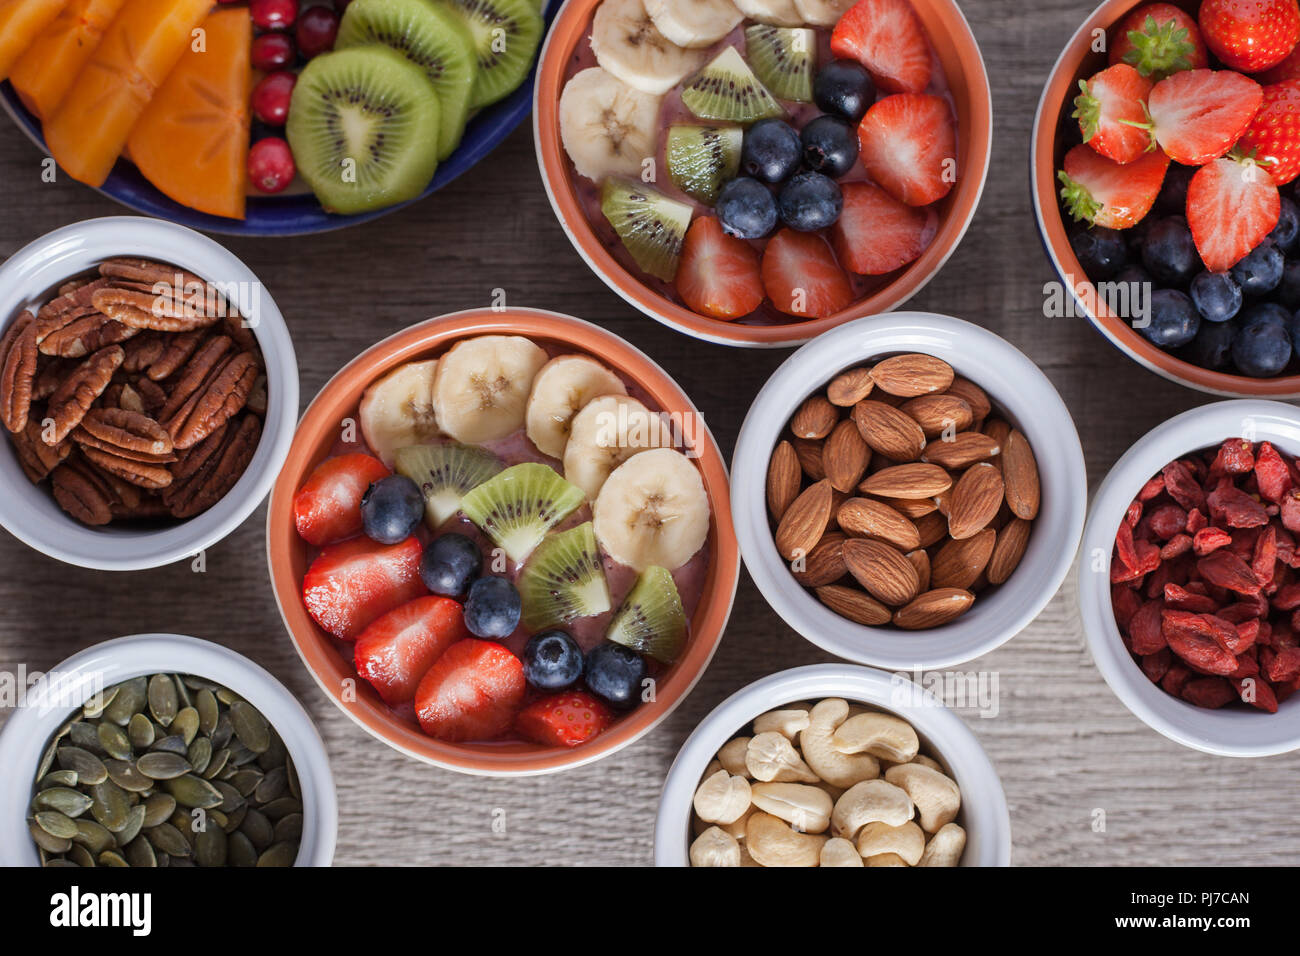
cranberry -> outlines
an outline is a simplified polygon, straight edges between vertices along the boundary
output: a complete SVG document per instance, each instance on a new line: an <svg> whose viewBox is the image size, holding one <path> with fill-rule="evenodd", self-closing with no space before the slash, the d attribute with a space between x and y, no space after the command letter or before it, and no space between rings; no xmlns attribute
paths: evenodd
<svg viewBox="0 0 1300 956"><path fill-rule="evenodd" d="M291 149L285 140L278 137L268 137L257 142L251 147L248 158L248 173L253 186L262 193L269 194L277 193L286 188L295 177L296 169Z"/></svg>
<svg viewBox="0 0 1300 956"><path fill-rule="evenodd" d="M289 29L298 17L299 8L298 0L250 0L250 12L254 25L260 29L269 31Z"/></svg>
<svg viewBox="0 0 1300 956"><path fill-rule="evenodd" d="M297 77L293 72L281 70L264 76L253 89L251 99L253 113L262 122L272 126L283 126L287 119L292 92L296 83Z"/></svg>
<svg viewBox="0 0 1300 956"><path fill-rule="evenodd" d="M286 68L292 64L296 56L296 50L292 38L283 33L264 33L253 39L251 47L251 61L254 68L262 72L267 73Z"/></svg>
<svg viewBox="0 0 1300 956"><path fill-rule="evenodd" d="M296 35L298 46L304 57L311 58L333 49L339 26L339 16L331 8L324 6L312 6L305 10L297 22Z"/></svg>

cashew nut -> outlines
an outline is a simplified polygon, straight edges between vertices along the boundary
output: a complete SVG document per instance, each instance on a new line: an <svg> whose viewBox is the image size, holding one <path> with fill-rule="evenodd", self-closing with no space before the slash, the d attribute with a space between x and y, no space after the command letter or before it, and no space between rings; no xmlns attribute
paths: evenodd
<svg viewBox="0 0 1300 956"><path fill-rule="evenodd" d="M905 721L893 715L876 712L871 712L849 718L836 729L832 737L832 746L844 753L854 754L864 752L881 759L904 764L913 759L919 751L919 739L913 727Z"/></svg>
<svg viewBox="0 0 1300 956"><path fill-rule="evenodd" d="M915 866L921 858L925 848L926 838L920 827L914 822L909 820L901 826L895 827L879 821L866 824L859 833L857 839L857 850L862 857L869 858L889 853L898 855L908 866Z"/></svg>
<svg viewBox="0 0 1300 956"><path fill-rule="evenodd" d="M711 776L723 768L721 762L715 758L707 765L703 774L702 779Z"/></svg>
<svg viewBox="0 0 1300 956"><path fill-rule="evenodd" d="M809 833L820 833L829 826L833 804L829 795L819 787L804 784L772 782L762 782L752 785L751 792L754 806L785 821L798 830Z"/></svg>
<svg viewBox="0 0 1300 956"><path fill-rule="evenodd" d="M905 790L916 806L921 827L928 833L933 833L954 820L960 808L960 792L956 782L944 774L923 765L912 763L890 768L885 777L889 782Z"/></svg>
<svg viewBox="0 0 1300 956"><path fill-rule="evenodd" d="M865 863L851 841L841 838L832 838L823 845L820 854L820 867L863 867Z"/></svg>
<svg viewBox="0 0 1300 956"><path fill-rule="evenodd" d="M844 793L833 809L832 818L836 835L852 840L861 828L870 822L882 822L892 826L901 826L912 818L914 810L913 803L907 792L892 783L879 779L873 779L856 784Z"/></svg>
<svg viewBox="0 0 1300 956"><path fill-rule="evenodd" d="M691 865L697 867L739 867L741 863L740 845L734 838L717 827L709 827L691 845L689 852Z"/></svg>
<svg viewBox="0 0 1300 956"><path fill-rule="evenodd" d="M759 868L763 865L753 859L743 842L740 846L741 862L741 868Z"/></svg>
<svg viewBox="0 0 1300 956"><path fill-rule="evenodd" d="M745 778L730 775L724 770L718 770L702 782L693 799L694 808L702 820L712 823L726 824L734 822L744 815L751 802L750 784Z"/></svg>
<svg viewBox="0 0 1300 956"><path fill-rule="evenodd" d="M926 766L942 773L945 772L944 767L935 760L923 754L918 754L911 762L919 765Z"/></svg>
<svg viewBox="0 0 1300 956"><path fill-rule="evenodd" d="M713 824L703 820L696 813L692 813L692 833L697 836L712 826L716 826L729 834L739 842L744 844L747 819L757 809L751 805L740 818L730 823L722 824Z"/></svg>
<svg viewBox="0 0 1300 956"><path fill-rule="evenodd" d="M759 733L751 739L746 749L746 765L752 777L758 781L798 782L817 783L818 777L803 760L786 737L774 731Z"/></svg>
<svg viewBox="0 0 1300 956"><path fill-rule="evenodd" d="M962 827L954 823L948 823L939 829L930 840L918 864L924 867L953 867L959 864L966 842L966 834Z"/></svg>
<svg viewBox="0 0 1300 956"><path fill-rule="evenodd" d="M909 864L895 853L886 853L875 856L866 859L865 865L869 867L905 867Z"/></svg>
<svg viewBox="0 0 1300 956"><path fill-rule="evenodd" d="M843 699L828 698L815 705L809 715L809 726L801 732L800 741L804 759L822 781L833 786L847 789L858 783L879 777L879 763L870 754L843 754L832 745L833 733L848 716L849 706Z"/></svg>
<svg viewBox="0 0 1300 956"><path fill-rule="evenodd" d="M769 712L761 715L754 720L753 727L755 734L767 732L776 732L781 734L791 741L809 724L809 715L807 710L799 709L783 709Z"/></svg>
<svg viewBox="0 0 1300 956"><path fill-rule="evenodd" d="M811 867L819 864L821 848L827 841L827 837L819 835L800 833L775 816L762 812L757 812L750 818L747 828L746 848L756 862L769 867L785 867L790 866Z"/></svg>
<svg viewBox="0 0 1300 956"><path fill-rule="evenodd" d="M733 775L748 777L749 773L745 760L745 756L750 739L749 737L738 737L731 740L720 749L717 755L717 759L723 768Z"/></svg>

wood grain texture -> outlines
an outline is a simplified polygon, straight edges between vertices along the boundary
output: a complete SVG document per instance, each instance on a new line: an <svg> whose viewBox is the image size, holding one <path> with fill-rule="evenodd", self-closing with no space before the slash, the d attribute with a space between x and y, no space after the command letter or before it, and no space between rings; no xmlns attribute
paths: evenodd
<svg viewBox="0 0 1300 956"><path fill-rule="evenodd" d="M179 565L150 572L114 575L68 568L0 535L0 667L46 668L98 640L143 630L178 631L226 643L270 669L301 699L317 721L331 756L341 804L338 864L649 864L659 788L678 747L705 714L736 689L776 670L831 659L784 626L745 577L722 648L696 690L663 725L636 745L593 766L557 776L505 781L461 776L415 763L372 741L317 690L283 631L266 578L262 510L208 555L206 574ZM594 320L635 343L672 372L704 412L729 458L747 402L788 352L737 351L689 340L636 313L589 272L556 223L537 173L530 130L525 126L476 169L430 200L358 229L299 240L226 241L269 287L289 322L298 353L304 404L342 364L379 339L428 316L487 304L498 287L512 304L558 310ZM1300 862L1300 820L1283 810L1300 762L1296 755L1249 761L1209 757L1184 749L1144 727L1111 693L1092 664L1076 617L1073 575L1038 620L1003 648L962 668L997 671L1002 698L996 719L963 713L1001 773L1011 810L1016 864L1279 864ZM970 0L964 6L990 66L996 123L992 166L982 203L963 245L913 305L974 320L1011 340L1038 362L1059 389L1077 421L1093 486L1131 442L1168 417L1208 399L1149 374L1111 349L1082 319L1044 319L1043 284L1053 279L1034 228L1026 177L1030 125L1043 78L1090 3ZM119 206L70 181L42 184L39 153L13 128L0 131L0 258L53 228L87 218L122 213ZM1094 810L1106 812L1106 832L1093 832ZM504 810L506 833L493 833L492 815Z"/></svg>

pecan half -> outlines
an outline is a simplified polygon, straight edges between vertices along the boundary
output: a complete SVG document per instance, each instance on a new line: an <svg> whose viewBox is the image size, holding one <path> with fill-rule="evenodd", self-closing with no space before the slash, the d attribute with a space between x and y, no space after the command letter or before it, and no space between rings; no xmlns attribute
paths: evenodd
<svg viewBox="0 0 1300 956"><path fill-rule="evenodd" d="M162 407L166 402L167 396L165 392L156 382L144 377L137 377L128 384L138 395L145 412L151 415Z"/></svg>
<svg viewBox="0 0 1300 956"><path fill-rule="evenodd" d="M112 320L100 313L92 310L87 314L79 317L63 327L49 333L39 344L40 351L47 355L68 358L80 358L106 346L123 342L137 335L140 330Z"/></svg>
<svg viewBox="0 0 1300 956"><path fill-rule="evenodd" d="M14 321L0 342L0 356L4 365L0 369L0 419L11 433L22 431L27 423L31 402L38 357L35 335L35 317L29 312L25 312Z"/></svg>
<svg viewBox="0 0 1300 956"><path fill-rule="evenodd" d="M168 332L184 332L208 326L217 322L220 316L195 307L168 294L157 294L109 286L95 292L92 300L95 308L117 321L134 328Z"/></svg>
<svg viewBox="0 0 1300 956"><path fill-rule="evenodd" d="M51 475L52 489L55 500L63 510L82 523L94 526L106 524L112 519L112 507L111 492L103 482L75 463L65 463L54 470Z"/></svg>
<svg viewBox="0 0 1300 956"><path fill-rule="evenodd" d="M188 448L200 441L221 424L244 408L259 370L253 353L242 352L232 358L218 370L195 396L192 407L189 402L167 424L177 448Z"/></svg>
<svg viewBox="0 0 1300 956"><path fill-rule="evenodd" d="M172 475L164 465L133 460L98 448L82 445L81 451L87 460L109 474L135 485L152 490L158 490L168 487L172 482Z"/></svg>
<svg viewBox="0 0 1300 956"><path fill-rule="evenodd" d="M231 490L246 470L260 440L261 424L256 416L245 414L234 428L230 429L219 453L211 456L205 464L185 482L164 493L163 500L169 505L172 515L178 518L187 518L202 512L218 502Z"/></svg>
<svg viewBox="0 0 1300 956"><path fill-rule="evenodd" d="M219 453L224 444L225 437L230 423L226 421L200 442L188 449L179 451L177 461L171 467L174 481L178 483L186 481L201 470L215 454Z"/></svg>
<svg viewBox="0 0 1300 956"><path fill-rule="evenodd" d="M30 417L23 431L12 436L17 457L24 472L33 483L39 483L67 458L73 449L73 443L66 440L55 446L47 445L41 438L41 423L34 417Z"/></svg>
<svg viewBox="0 0 1300 956"><path fill-rule="evenodd" d="M174 460L171 436L158 422L144 414L117 408L94 408L87 413L72 438L85 446L100 449L122 457L145 462L157 462L164 459Z"/></svg>
<svg viewBox="0 0 1300 956"><path fill-rule="evenodd" d="M33 384L32 401L43 401L51 396L79 363L75 361L59 358L52 360L46 359L44 365L39 367L39 371Z"/></svg>
<svg viewBox="0 0 1300 956"><path fill-rule="evenodd" d="M163 355L170 340L181 337L149 331L145 331L132 338L128 344L124 345L125 355L122 370L131 374L144 372Z"/></svg>
<svg viewBox="0 0 1300 956"><path fill-rule="evenodd" d="M243 316L232 309L231 313L224 318L223 331L232 338L241 351L248 351L260 355L260 349L255 336L250 327L246 325Z"/></svg>
<svg viewBox="0 0 1300 956"><path fill-rule="evenodd" d="M122 346L112 345L98 351L85 360L64 380L50 397L47 414L53 421L52 433L45 437L48 444L59 444L79 424L91 406L107 387L124 357Z"/></svg>
<svg viewBox="0 0 1300 956"><path fill-rule="evenodd" d="M57 288L56 292L56 296L61 297L69 294L95 281L93 277L89 276L83 276L66 281Z"/></svg>
<svg viewBox="0 0 1300 956"><path fill-rule="evenodd" d="M179 281L183 287L196 285L206 285L203 280L194 275L176 267L151 260L129 257L117 257L103 261L98 268L101 276L154 286L161 283L171 285Z"/></svg>
<svg viewBox="0 0 1300 956"><path fill-rule="evenodd" d="M134 505L128 505L124 503L114 505L112 511L114 519L123 520L142 520L171 517L170 510L157 495L150 494L142 496Z"/></svg>
<svg viewBox="0 0 1300 956"><path fill-rule="evenodd" d="M175 384L170 388L168 400L159 414L159 420L165 423L179 412L200 389L203 384L220 366L225 356L234 343L227 336L215 336L202 343L178 374ZM151 368L150 378L157 379Z"/></svg>
<svg viewBox="0 0 1300 956"><path fill-rule="evenodd" d="M48 334L63 327L75 318L82 316L93 310L93 293L108 286L108 279L99 278L85 283L64 293L61 289L59 296L42 306L37 315L37 332L38 342L43 341Z"/></svg>
<svg viewBox="0 0 1300 956"><path fill-rule="evenodd" d="M148 365L148 377L155 382L166 380L190 360L199 347L205 340L206 333L200 329L195 331L163 336L163 348L161 354Z"/></svg>

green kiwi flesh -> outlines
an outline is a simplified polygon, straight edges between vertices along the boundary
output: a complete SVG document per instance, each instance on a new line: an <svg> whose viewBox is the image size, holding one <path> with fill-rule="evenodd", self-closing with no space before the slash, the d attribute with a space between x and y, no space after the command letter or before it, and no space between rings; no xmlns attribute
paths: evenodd
<svg viewBox="0 0 1300 956"><path fill-rule="evenodd" d="M501 99L519 87L527 76L541 40L543 25L537 4L531 0L448 0L450 7L461 16L469 30L477 57L478 73L470 98L470 109L480 108Z"/></svg>
<svg viewBox="0 0 1300 956"><path fill-rule="evenodd" d="M592 523L587 522L566 531L549 535L537 548L519 576L518 583L522 606L522 622L527 629L534 633L580 618L606 613L612 606Z"/></svg>
<svg viewBox="0 0 1300 956"><path fill-rule="evenodd" d="M665 147L667 168L671 181L685 193L708 205L713 205L721 186L738 175L743 132L739 127L679 126L669 127Z"/></svg>
<svg viewBox="0 0 1300 956"><path fill-rule="evenodd" d="M463 496L501 471L504 465L494 456L476 447L455 443L419 445L399 449L395 455L395 471L417 483L425 500L425 521L435 531L459 511Z"/></svg>
<svg viewBox="0 0 1300 956"><path fill-rule="evenodd" d="M690 223L692 210L690 206L672 199L642 184L611 176L602 186L601 210L639 267L646 273L666 281L672 281L676 275L686 231Z"/></svg>
<svg viewBox="0 0 1300 956"><path fill-rule="evenodd" d="M503 470L465 495L461 502L461 510L516 563L522 563L543 540L551 529L586 501L586 495L581 489L564 480L549 466L538 463L523 463Z"/></svg>
<svg viewBox="0 0 1300 956"><path fill-rule="evenodd" d="M681 652L686 642L687 624L679 594L670 572L659 566L650 566L642 572L633 588L613 617L607 635L608 639L665 664L671 664Z"/></svg>
<svg viewBox="0 0 1300 956"><path fill-rule="evenodd" d="M746 27L746 57L759 81L777 98L803 102L812 102L817 38L814 31L806 28L785 28L762 24Z"/></svg>
<svg viewBox="0 0 1300 956"><path fill-rule="evenodd" d="M764 118L781 116L785 111L754 74L735 47L728 46L696 75L682 90L681 97L684 104L692 113L703 119L727 121L748 124Z"/></svg>

